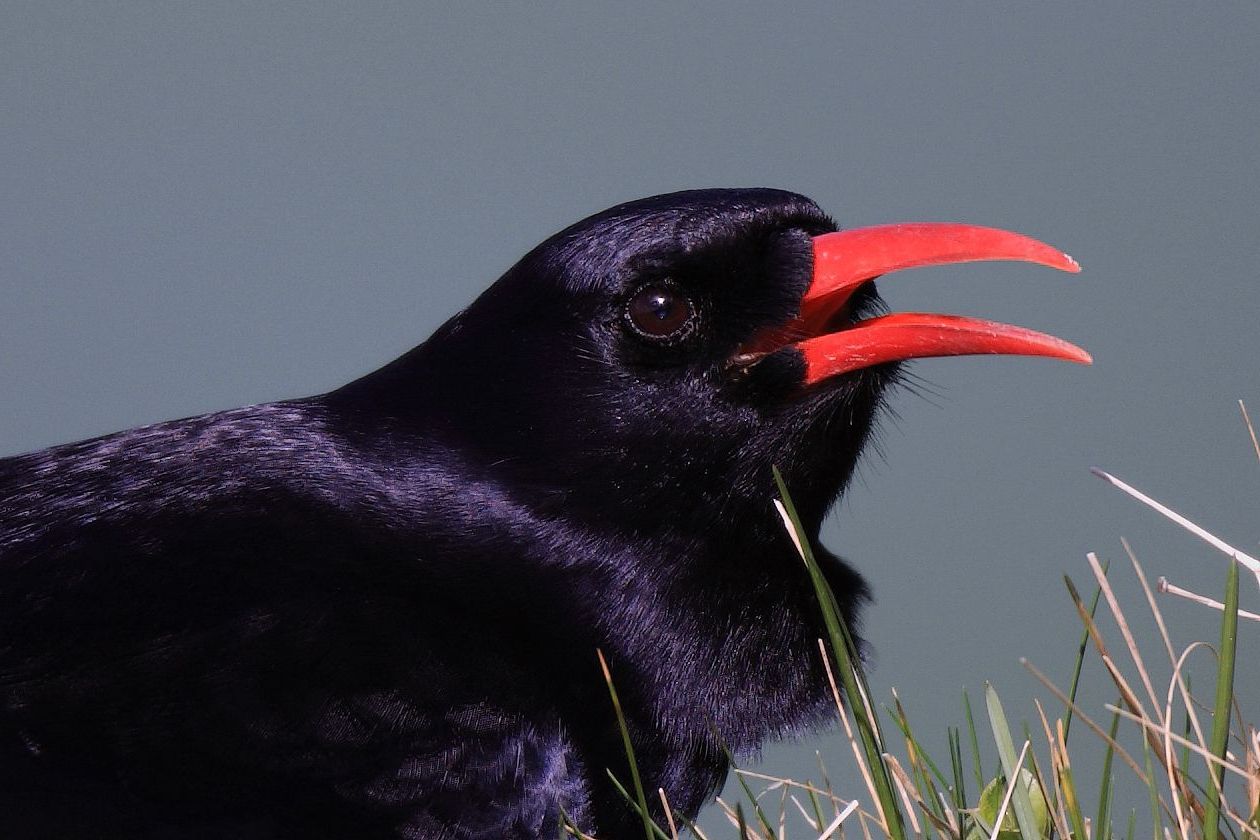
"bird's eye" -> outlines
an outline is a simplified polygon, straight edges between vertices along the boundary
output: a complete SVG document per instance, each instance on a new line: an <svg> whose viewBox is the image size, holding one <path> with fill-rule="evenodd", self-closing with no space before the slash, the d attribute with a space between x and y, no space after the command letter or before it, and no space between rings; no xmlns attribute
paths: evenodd
<svg viewBox="0 0 1260 840"><path fill-rule="evenodd" d="M691 300L672 284L655 282L641 287L627 302L625 316L634 331L647 338L658 340L679 340L691 332L695 321L695 312Z"/></svg>

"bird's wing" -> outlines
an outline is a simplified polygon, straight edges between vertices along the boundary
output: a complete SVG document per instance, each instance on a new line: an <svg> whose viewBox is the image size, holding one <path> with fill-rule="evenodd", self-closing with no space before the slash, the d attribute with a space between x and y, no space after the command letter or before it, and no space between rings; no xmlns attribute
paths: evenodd
<svg viewBox="0 0 1260 840"><path fill-rule="evenodd" d="M528 803L481 810L486 836L534 835L562 800L573 804L578 775L558 727L542 732L486 702L488 673L501 683L510 669L485 645L481 657L467 655L473 640L454 638L461 622L418 569L417 547L371 516L386 516L388 489L325 430L309 405L279 404L178 421L0 461L0 787L38 810L41 785L54 787L59 800L71 779L117 811L120 790L188 812L230 803L250 820L278 802L334 825L341 804L357 817L371 813L406 836L435 836L432 827L469 814L468 801ZM528 798L499 796L524 784L541 788ZM477 826L447 827L449 837L477 836ZM93 796L79 797L89 820Z"/></svg>

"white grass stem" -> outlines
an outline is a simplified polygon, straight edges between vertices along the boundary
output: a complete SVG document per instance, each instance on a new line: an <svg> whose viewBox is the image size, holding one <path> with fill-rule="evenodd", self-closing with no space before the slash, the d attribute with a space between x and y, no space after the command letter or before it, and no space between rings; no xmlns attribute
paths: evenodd
<svg viewBox="0 0 1260 840"><path fill-rule="evenodd" d="M1026 658L1020 658L1020 663L1066 707L1072 710L1074 717L1078 718L1110 747L1135 774L1144 785L1150 784L1146 774L1130 754L1117 742L1109 736L1108 732L1095 721L1076 703L1061 690L1041 671Z"/></svg>
<svg viewBox="0 0 1260 840"><path fill-rule="evenodd" d="M1193 729L1200 745L1206 750L1207 744L1198 715L1178 664L1180 660L1173 650L1171 639L1160 609L1157 604L1142 567L1127 540L1122 538L1121 542L1142 587L1151 612L1154 617L1173 669L1173 679L1180 693ZM1165 713L1165 718L1171 722L1171 686Z"/></svg>
<svg viewBox="0 0 1260 840"><path fill-rule="evenodd" d="M1150 702L1153 708L1158 708L1158 699L1132 632L1106 575L1103 571L1096 555L1091 552L1086 555L1091 569L1121 632L1130 656L1138 671Z"/></svg>
<svg viewBox="0 0 1260 840"><path fill-rule="evenodd" d="M838 807L842 804L848 805L849 800L840 799L832 792L818 787L809 783L774 776L742 768L737 768L733 771L738 775L773 783L767 789L772 789L784 786L798 789L825 797Z"/></svg>
<svg viewBox="0 0 1260 840"><path fill-rule="evenodd" d="M847 805L825 829L819 836L817 840L830 840L840 829L843 822L858 808L858 802L854 800Z"/></svg>
<svg viewBox="0 0 1260 840"><path fill-rule="evenodd" d="M1260 440L1257 439L1257 434L1250 418L1244 402L1239 399L1239 406L1242 413L1245 424L1247 428L1258 460L1260 460Z"/></svg>
<svg viewBox="0 0 1260 840"><path fill-rule="evenodd" d="M805 559L805 554L803 546L797 534L790 517L783 503L778 499L774 499L773 503L783 522L785 528L796 549L803 560Z"/></svg>
<svg viewBox="0 0 1260 840"><path fill-rule="evenodd" d="M1047 803L1053 802L1056 807L1049 809L1061 837L1067 838L1071 836L1065 804L1065 797L1061 782L1060 772L1065 767L1071 768L1066 756L1065 746L1061 757L1058 749L1059 743L1051 732L1047 717L1039 699L1034 698L1034 703L1048 743L1052 774L1052 781L1055 797L1046 796ZM1062 719L1056 719L1056 725L1061 731Z"/></svg>
<svg viewBox="0 0 1260 840"><path fill-rule="evenodd" d="M1021 777L1020 771L1031 743L1026 739L1012 771L1003 799L995 820L989 840L997 840L1004 819L1014 793L1015 787L1020 781Z"/></svg>
<svg viewBox="0 0 1260 840"><path fill-rule="evenodd" d="M838 687L831 668L830 659L824 640L820 638L818 644L828 679L846 736L870 796L875 806L883 831L888 834L887 827L888 823L874 785L870 769L857 742L840 698Z"/></svg>
<svg viewBox="0 0 1260 840"><path fill-rule="evenodd" d="M667 798L664 788L658 788L659 797L661 801L670 831L672 840L679 840L679 836L670 804Z"/></svg>
<svg viewBox="0 0 1260 840"><path fill-rule="evenodd" d="M806 810L795 794L790 794L789 798L800 813L801 817L812 830L816 832L820 830L820 823L815 820Z"/></svg>
<svg viewBox="0 0 1260 840"><path fill-rule="evenodd" d="M961 837L961 829L957 820L954 803L950 801L944 792L938 790L937 794L942 806L942 812L944 813L952 836L956 838Z"/></svg>
<svg viewBox="0 0 1260 840"><path fill-rule="evenodd" d="M1106 709L1151 731L1169 738L1178 745L1189 749L1197 754L1206 761L1224 768L1244 779L1248 778L1247 772L1230 761L1221 759L1189 740L1161 726L1150 720L1131 713L1127 710L1109 703L1104 705Z"/></svg>
<svg viewBox="0 0 1260 840"><path fill-rule="evenodd" d="M1171 583L1167 578L1161 576L1157 581L1157 588L1159 592L1176 596L1220 611L1224 611L1224 604L1208 597L1200 595ZM1253 613L1239 608L1238 616L1245 619L1260 622L1260 614Z"/></svg>
<svg viewBox="0 0 1260 840"><path fill-rule="evenodd" d="M1168 739L1194 752L1206 761L1215 764L1240 776L1250 782L1250 774L1244 769L1230 762L1221 759L1190 741L1163 728L1162 733ZM1255 837L1260 837L1260 833L1237 814L1234 809L1229 807L1223 792L1221 792L1221 812L1237 824L1245 833ZM1161 729L1152 722L1141 718L1110 704L1106 704L1107 709L1146 728ZM1182 825L1182 837L1190 837L1188 825Z"/></svg>
<svg viewBox="0 0 1260 840"><path fill-rule="evenodd" d="M1091 472L1154 510L1216 548L1254 574L1260 586L1260 561L1230 545L1186 518L1116 477L1098 468L1091 468Z"/></svg>
<svg viewBox="0 0 1260 840"><path fill-rule="evenodd" d="M886 765L892 771L891 776L901 798L903 806L903 812L910 821L912 830L915 835L921 835L922 831L918 821L915 807L907 788L912 787L912 783L901 764L892 754L884 753L882 755Z"/></svg>

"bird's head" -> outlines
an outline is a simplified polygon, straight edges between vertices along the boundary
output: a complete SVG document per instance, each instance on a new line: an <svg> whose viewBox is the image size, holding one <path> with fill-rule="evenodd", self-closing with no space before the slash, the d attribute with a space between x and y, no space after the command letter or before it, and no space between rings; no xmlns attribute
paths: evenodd
<svg viewBox="0 0 1260 840"><path fill-rule="evenodd" d="M612 517L618 527L652 529L675 518L731 520L748 503L762 516L772 492L771 465L781 468L811 530L849 479L889 383L903 360L917 357L982 353L1041 355L1088 363L1087 354L1066 342L1020 328L951 316L883 312L873 278L905 267L1009 258L1077 271L1070 257L1024 236L966 225L898 225L842 231L810 200L793 193L767 189L712 189L669 194L619 205L572 225L536 247L470 306L392 370L421 378L405 385L444 441L542 498L553 497L571 516Z"/></svg>

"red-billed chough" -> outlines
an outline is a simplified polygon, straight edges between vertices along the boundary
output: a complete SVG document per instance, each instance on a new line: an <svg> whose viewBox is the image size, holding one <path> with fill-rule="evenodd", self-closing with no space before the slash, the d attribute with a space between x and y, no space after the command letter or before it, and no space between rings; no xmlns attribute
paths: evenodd
<svg viewBox="0 0 1260 840"><path fill-rule="evenodd" d="M325 395L168 422L0 460L0 834L6 837L254 838L556 838L562 813L601 839L642 836L638 819L608 782L608 770L627 780L625 756L595 651L607 654L648 790L665 789L678 812L694 816L726 775L726 756L805 729L826 714L830 696L818 653L819 614L807 575L772 509L772 465L781 469L811 537L851 476L888 386L906 358L981 353L1040 355L1087 363L1081 349L1032 331L957 316L882 312L872 278L904 267L992 259L1023 260L1075 272L1071 258L1020 235L962 224L906 224L842 231L806 197L764 188L675 193L620 205L567 228L537 247L423 344L379 370ZM851 625L866 592L859 574L837 556L819 549L825 572Z"/></svg>

